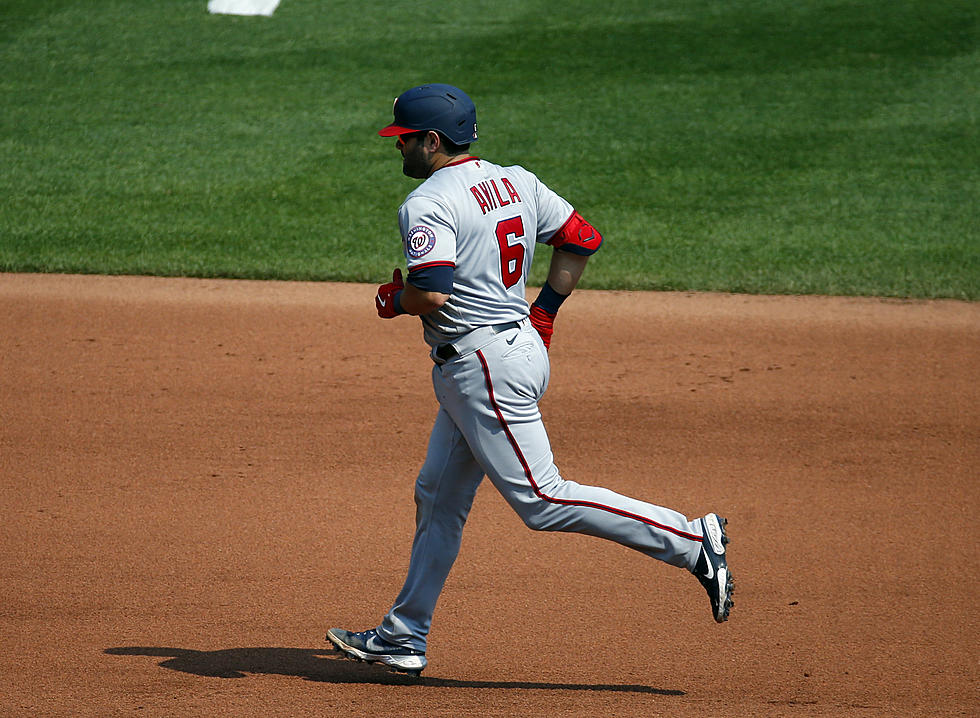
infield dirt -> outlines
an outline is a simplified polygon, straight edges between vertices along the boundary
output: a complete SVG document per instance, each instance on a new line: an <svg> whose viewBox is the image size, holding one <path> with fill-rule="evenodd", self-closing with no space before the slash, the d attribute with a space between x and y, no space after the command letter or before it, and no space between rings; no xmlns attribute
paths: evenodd
<svg viewBox="0 0 980 718"><path fill-rule="evenodd" d="M862 299L580 291L561 309L552 350L552 385L541 407L565 478L604 486L696 516L713 510L729 518L736 605L727 624L713 623L704 592L692 576L619 546L584 537L530 532L486 482L481 488L430 634L429 669L416 681L336 658L323 640L327 627L373 627L390 605L404 576L414 523L413 485L436 410L425 347L416 319L379 320L368 285L0 274L0 485L3 513L0 561L0 715L7 716L699 716L966 716L980 712L978 604L980 477L980 304Z"/></svg>

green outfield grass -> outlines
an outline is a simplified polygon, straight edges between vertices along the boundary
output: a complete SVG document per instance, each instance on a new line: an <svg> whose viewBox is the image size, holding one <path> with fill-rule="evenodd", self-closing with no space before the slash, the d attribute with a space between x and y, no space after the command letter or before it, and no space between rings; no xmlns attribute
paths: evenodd
<svg viewBox="0 0 980 718"><path fill-rule="evenodd" d="M124 1L0 0L0 270L382 281L402 259L394 211L414 182L403 177L393 143L374 134L390 117L391 99L406 87L432 80L466 88L477 103L481 136L473 151L501 164L523 163L578 207L608 238L582 283L583 287L980 298L980 4L973 0L732 0L728 2L481 0L439 2L285 0L272 19L209 16L205 0ZM547 252L538 252L532 283L542 281Z"/></svg>

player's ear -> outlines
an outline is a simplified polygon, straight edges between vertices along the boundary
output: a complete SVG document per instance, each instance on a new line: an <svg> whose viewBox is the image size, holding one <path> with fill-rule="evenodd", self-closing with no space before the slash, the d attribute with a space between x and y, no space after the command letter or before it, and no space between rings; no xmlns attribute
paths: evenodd
<svg viewBox="0 0 980 718"><path fill-rule="evenodd" d="M433 153L437 151L441 146L441 136L436 132L432 130L428 131L424 140L426 149Z"/></svg>

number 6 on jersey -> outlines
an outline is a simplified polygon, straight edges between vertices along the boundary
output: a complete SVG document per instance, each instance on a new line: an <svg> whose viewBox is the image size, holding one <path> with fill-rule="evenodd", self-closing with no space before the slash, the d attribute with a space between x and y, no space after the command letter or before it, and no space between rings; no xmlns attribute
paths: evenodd
<svg viewBox="0 0 980 718"><path fill-rule="evenodd" d="M526 250L522 242L525 232L522 219L519 215L498 222L495 231L500 250L501 266L501 276L504 286L509 289L520 281L523 273ZM513 245L509 241L511 237L517 240Z"/></svg>

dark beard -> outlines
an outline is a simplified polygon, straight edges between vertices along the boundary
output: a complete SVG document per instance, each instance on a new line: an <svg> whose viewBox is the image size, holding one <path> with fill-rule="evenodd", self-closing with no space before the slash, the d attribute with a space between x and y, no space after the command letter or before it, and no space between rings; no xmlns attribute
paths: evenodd
<svg viewBox="0 0 980 718"><path fill-rule="evenodd" d="M417 179L424 179L428 177L429 169L426 165L420 148L416 145L415 151L405 155L403 161L403 172L406 176Z"/></svg>

